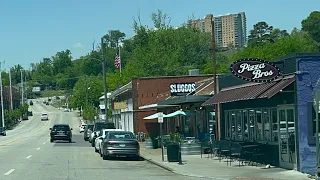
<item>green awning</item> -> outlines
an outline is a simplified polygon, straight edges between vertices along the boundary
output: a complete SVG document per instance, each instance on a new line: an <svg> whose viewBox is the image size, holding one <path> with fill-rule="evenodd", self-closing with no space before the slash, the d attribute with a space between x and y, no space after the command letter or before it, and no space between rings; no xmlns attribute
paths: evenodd
<svg viewBox="0 0 320 180"><path fill-rule="evenodd" d="M157 115L160 113L155 113L155 114L145 117L142 119L148 120L152 119L156 119L160 116ZM168 116L164 114L163 113L163 117L165 118Z"/></svg>
<svg viewBox="0 0 320 180"><path fill-rule="evenodd" d="M177 110L179 111L176 111L172 113L166 115L165 117L168 117L166 118L171 117L176 117L181 115L182 116L196 116L196 113L189 112L185 112L181 110Z"/></svg>

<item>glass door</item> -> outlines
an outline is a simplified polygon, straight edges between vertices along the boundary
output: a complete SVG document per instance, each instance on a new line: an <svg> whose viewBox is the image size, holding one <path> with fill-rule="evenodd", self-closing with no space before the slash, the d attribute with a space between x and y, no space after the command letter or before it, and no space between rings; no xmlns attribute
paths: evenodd
<svg viewBox="0 0 320 180"><path fill-rule="evenodd" d="M279 146L279 155L280 167L282 167L288 169L295 169L296 167L296 158L295 131L295 117L294 108L292 107L284 107L282 108L278 108L278 120L279 126L278 124L279 130L278 128Z"/></svg>

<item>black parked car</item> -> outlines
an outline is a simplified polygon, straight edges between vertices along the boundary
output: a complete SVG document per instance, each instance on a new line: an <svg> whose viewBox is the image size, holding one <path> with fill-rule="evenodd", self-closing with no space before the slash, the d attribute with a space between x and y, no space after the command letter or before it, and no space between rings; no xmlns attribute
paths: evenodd
<svg viewBox="0 0 320 180"><path fill-rule="evenodd" d="M6 128L4 127L0 127L0 135L5 136L6 136Z"/></svg>
<svg viewBox="0 0 320 180"><path fill-rule="evenodd" d="M72 131L73 129L67 124L56 124L51 128L50 129L50 142L54 142L56 140L62 140L72 142Z"/></svg>

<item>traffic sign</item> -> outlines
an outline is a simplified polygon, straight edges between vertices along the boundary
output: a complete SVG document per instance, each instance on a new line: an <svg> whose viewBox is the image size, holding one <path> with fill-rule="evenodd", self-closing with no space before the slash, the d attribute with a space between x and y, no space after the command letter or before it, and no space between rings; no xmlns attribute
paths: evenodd
<svg viewBox="0 0 320 180"><path fill-rule="evenodd" d="M158 123L163 123L163 112L158 112Z"/></svg>

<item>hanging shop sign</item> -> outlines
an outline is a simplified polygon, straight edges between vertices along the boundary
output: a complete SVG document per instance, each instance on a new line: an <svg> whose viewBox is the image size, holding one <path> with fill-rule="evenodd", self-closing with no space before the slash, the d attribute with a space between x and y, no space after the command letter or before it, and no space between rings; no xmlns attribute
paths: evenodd
<svg viewBox="0 0 320 180"><path fill-rule="evenodd" d="M247 59L241 59L236 61L230 65L230 69L234 76L235 76L244 80L254 82L268 82L272 81L280 76L280 71L278 67L277 67L272 63L264 60L258 59L249 58Z"/></svg>
<svg viewBox="0 0 320 180"><path fill-rule="evenodd" d="M191 95L195 94L196 89L196 85L193 81L192 83L174 83L170 85L170 88L171 96L182 96Z"/></svg>

